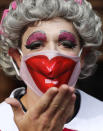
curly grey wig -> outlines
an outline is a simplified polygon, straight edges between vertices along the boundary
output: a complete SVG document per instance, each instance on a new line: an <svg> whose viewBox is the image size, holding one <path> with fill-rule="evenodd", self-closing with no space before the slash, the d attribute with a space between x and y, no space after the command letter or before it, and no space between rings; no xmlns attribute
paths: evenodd
<svg viewBox="0 0 103 131"><path fill-rule="evenodd" d="M24 28L29 24L32 22L35 22L43 20L47 20L56 17L61 17L67 20L72 21L76 29L80 36L81 40L81 46L86 47L90 46L91 47L91 51L87 53L84 59L84 67L82 68L81 75L79 76L85 77L89 76L93 71L94 67L95 67L98 54L99 53L95 50L101 45L102 41L101 21L100 19L93 10L91 4L85 0L83 0L82 5L79 5L81 4L75 2L75 0L23 0L21 3L20 0L17 0L17 6L16 10L14 10L12 8L10 4L9 8L9 12L8 14L3 21L2 25L0 27L4 33L0 36L0 49L1 47L0 56L0 64L5 72L10 75L16 75L16 73L12 64L10 60L10 58L8 54L8 49L11 47L15 47L13 48L19 47L19 42L21 37L21 33Z"/></svg>

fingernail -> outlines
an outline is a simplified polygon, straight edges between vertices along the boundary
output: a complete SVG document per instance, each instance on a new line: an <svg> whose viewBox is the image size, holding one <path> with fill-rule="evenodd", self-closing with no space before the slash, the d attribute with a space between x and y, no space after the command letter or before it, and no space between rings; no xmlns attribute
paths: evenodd
<svg viewBox="0 0 103 131"><path fill-rule="evenodd" d="M52 87L49 89L55 92L58 92L58 88L56 87Z"/></svg>

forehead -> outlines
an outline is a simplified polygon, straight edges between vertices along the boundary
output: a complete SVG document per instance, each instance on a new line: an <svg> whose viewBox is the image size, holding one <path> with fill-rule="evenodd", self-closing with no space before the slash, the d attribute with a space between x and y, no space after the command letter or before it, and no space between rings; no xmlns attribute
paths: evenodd
<svg viewBox="0 0 103 131"><path fill-rule="evenodd" d="M77 36L76 29L75 29L73 24L71 24L73 23L62 18L54 18L49 20L43 21L39 21L38 23L34 23L31 25L29 25L23 36L25 37L29 37L33 32L40 30L44 32L49 35L53 34L57 34L57 35L61 33L59 32L65 30L72 33L76 36Z"/></svg>

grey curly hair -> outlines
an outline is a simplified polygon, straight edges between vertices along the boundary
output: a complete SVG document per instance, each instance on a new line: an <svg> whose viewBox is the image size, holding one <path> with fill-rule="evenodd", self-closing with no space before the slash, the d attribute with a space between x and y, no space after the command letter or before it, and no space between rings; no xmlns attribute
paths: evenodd
<svg viewBox="0 0 103 131"><path fill-rule="evenodd" d="M23 0L21 3L20 0L16 0L17 6L16 10L13 10L10 3L9 10L9 12L3 21L1 27L0 25L1 31L2 29L4 33L0 35L0 50L1 48L0 55L0 64L5 72L9 75L16 75L16 73L12 64L10 60L10 58L8 54L8 49L11 47L18 48L19 46L19 42L22 34L21 33L24 28L29 24L32 22L35 22L43 20L47 20L56 17L61 17L67 20L72 21L76 29L80 36L81 40L81 46L87 47L89 46L91 47L91 51L86 54L84 60L84 67L82 68L81 75L80 73L81 78L89 76L93 71L94 68L96 64L97 57L99 53L95 50L101 45L102 41L101 20L99 16L94 12L90 3L85 0L83 0L82 5L79 5L81 4L75 2L75 0Z"/></svg>

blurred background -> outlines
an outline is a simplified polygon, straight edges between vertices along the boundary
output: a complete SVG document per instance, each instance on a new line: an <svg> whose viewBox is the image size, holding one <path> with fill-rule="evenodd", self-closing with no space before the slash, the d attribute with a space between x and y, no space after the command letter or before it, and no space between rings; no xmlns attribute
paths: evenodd
<svg viewBox="0 0 103 131"><path fill-rule="evenodd" d="M80 88L82 90L103 101L103 88L102 90L103 86L103 54L99 57L99 58L97 62L98 67L96 71L93 75L88 78L81 80L78 81L78 88ZM17 79L13 77L13 78L6 76L3 72L1 68L0 70L0 102L2 102L5 98L9 96L12 90L18 87L22 86L22 82L18 81ZM100 15L103 23L103 0L87 0L90 1L92 4L95 11L96 9L96 11L99 15L99 17ZM8 8L9 3L13 0L3 0L1 1L0 2L0 19L2 14L2 13L5 8ZM99 50L103 53L103 45L97 50Z"/></svg>

